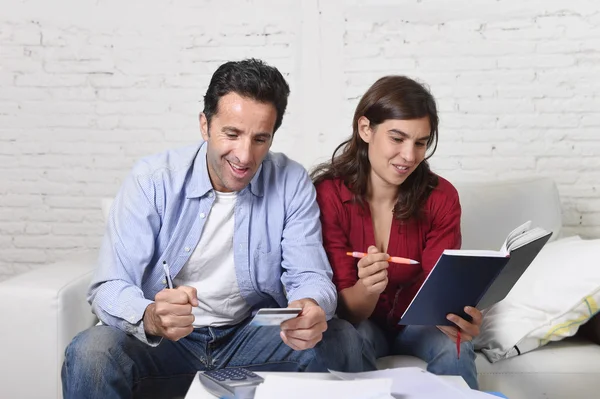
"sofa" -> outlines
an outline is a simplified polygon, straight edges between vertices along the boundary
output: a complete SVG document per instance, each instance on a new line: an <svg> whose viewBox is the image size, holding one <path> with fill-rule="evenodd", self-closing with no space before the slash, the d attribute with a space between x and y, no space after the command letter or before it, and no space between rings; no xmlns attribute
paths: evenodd
<svg viewBox="0 0 600 399"><path fill-rule="evenodd" d="M60 373L64 350L74 335L97 322L85 299L87 289L95 263L96 252L78 254L57 262L14 277L0 283L0 318L3 326L0 331L0 399L24 398L39 399L61 398ZM528 353L491 364L482 353L478 353L477 362L481 390L501 392L512 399L588 399L600 396L600 346L582 338L568 338L558 342L554 342ZM531 178L511 181L456 183L463 209L462 223L464 249L499 249L510 230L528 220L554 233L553 239L561 236L561 211L557 188L554 182L547 178ZM403 356L391 356L379 360L380 368L407 366L426 367L420 359Z"/></svg>

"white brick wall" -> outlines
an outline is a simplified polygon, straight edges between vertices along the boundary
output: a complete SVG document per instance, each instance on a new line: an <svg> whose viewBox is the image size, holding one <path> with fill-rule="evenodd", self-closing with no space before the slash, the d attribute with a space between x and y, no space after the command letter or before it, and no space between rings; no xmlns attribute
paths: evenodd
<svg viewBox="0 0 600 399"><path fill-rule="evenodd" d="M99 246L102 230L100 198L113 195L133 162L141 156L198 140L197 116L208 80L216 67L226 60L252 56L264 59L283 70L292 88L290 108L273 149L286 152L309 167L329 156L336 145L349 134L352 111L361 94L377 78L387 73L406 74L429 84L441 109L441 142L433 163L435 170L450 179L515 177L535 174L555 177L561 192L567 233L600 238L600 14L597 1L465 0L344 1L340 0L155 1L75 0L17 2L0 0L0 243L0 280L76 251Z"/></svg>

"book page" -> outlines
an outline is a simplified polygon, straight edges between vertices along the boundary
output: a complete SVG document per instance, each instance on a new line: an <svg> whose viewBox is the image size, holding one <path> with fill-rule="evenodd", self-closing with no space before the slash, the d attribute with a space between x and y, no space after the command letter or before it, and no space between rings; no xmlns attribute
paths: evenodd
<svg viewBox="0 0 600 399"><path fill-rule="evenodd" d="M466 256L487 257L503 257L507 255L501 251L485 250L444 250L443 254L449 255L460 256Z"/></svg>
<svg viewBox="0 0 600 399"><path fill-rule="evenodd" d="M508 251L510 252L521 247L546 235L548 232L541 228L537 227L527 231L520 235L516 237L509 243L508 247Z"/></svg>
<svg viewBox="0 0 600 399"><path fill-rule="evenodd" d="M502 252L506 254L508 254L512 243L516 238L527 231L531 228L531 221L528 221L516 228L508 234L507 238L500 250Z"/></svg>

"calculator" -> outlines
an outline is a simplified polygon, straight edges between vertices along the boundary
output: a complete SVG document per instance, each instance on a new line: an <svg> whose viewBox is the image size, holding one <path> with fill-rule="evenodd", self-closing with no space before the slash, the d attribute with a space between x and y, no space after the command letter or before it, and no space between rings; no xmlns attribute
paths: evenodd
<svg viewBox="0 0 600 399"><path fill-rule="evenodd" d="M243 368L226 368L217 370L203 371L198 374L200 381L206 390L219 398L234 399L246 399L253 398L256 387L265 380L250 370Z"/></svg>

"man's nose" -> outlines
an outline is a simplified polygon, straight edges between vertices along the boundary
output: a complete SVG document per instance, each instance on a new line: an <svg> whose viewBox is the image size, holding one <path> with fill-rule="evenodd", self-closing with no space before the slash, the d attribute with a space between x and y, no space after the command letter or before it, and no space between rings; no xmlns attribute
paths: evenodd
<svg viewBox="0 0 600 399"><path fill-rule="evenodd" d="M251 153L252 145L251 140L245 139L244 139L240 141L240 142L235 155L239 160L240 164L244 165L248 165L250 163L252 156L251 158Z"/></svg>

